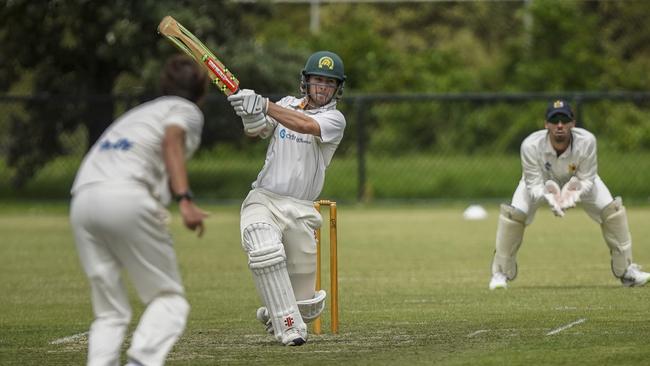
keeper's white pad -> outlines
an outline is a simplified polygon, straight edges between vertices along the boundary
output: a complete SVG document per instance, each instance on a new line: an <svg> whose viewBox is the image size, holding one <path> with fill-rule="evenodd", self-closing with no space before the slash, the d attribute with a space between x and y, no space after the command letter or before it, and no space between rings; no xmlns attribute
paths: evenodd
<svg viewBox="0 0 650 366"><path fill-rule="evenodd" d="M325 306L326 292L323 290L319 290L312 299L297 301L297 304L300 312L305 323L309 323L319 317L323 310Z"/></svg>
<svg viewBox="0 0 650 366"><path fill-rule="evenodd" d="M249 266L252 271L257 289L271 317L275 336L278 340L283 341L283 336L290 330L297 329L302 331L307 329L299 311L286 267L286 256L280 238L280 233L267 223L254 223L245 228L243 233L244 249L248 252Z"/></svg>
<svg viewBox="0 0 650 366"><path fill-rule="evenodd" d="M602 210L601 215L602 222L601 227L604 239L610 250L612 271L616 277L621 278L630 264L632 264L632 242L627 220L626 210L622 203L621 197L616 197L611 203Z"/></svg>
<svg viewBox="0 0 650 366"><path fill-rule="evenodd" d="M500 212L498 226L496 236L496 245L495 252L492 264L492 274L500 272L506 275L509 281L515 279L517 272L516 255L518 250L522 243L527 215L522 211L510 205L502 204L500 207Z"/></svg>

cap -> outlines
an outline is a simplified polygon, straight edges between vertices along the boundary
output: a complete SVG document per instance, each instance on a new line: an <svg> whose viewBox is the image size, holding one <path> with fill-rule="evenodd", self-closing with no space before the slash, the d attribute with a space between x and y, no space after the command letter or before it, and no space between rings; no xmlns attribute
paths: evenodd
<svg viewBox="0 0 650 366"><path fill-rule="evenodd" d="M552 117L558 114L562 114L567 116L573 120L574 116L573 112L569 104L565 100L558 99L550 103L546 111L546 120L548 121Z"/></svg>

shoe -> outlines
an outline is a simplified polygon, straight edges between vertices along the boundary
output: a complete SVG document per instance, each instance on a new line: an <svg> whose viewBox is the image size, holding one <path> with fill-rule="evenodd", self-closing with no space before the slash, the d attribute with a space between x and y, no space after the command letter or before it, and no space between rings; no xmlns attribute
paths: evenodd
<svg viewBox="0 0 650 366"><path fill-rule="evenodd" d="M282 336L282 343L286 346L300 346L306 343L307 339L307 334L306 325L303 324L302 327L295 327L287 330Z"/></svg>
<svg viewBox="0 0 650 366"><path fill-rule="evenodd" d="M257 320L261 322L264 326L267 333L271 335L274 335L274 330L270 316L266 307L261 307L257 309L256 316Z"/></svg>
<svg viewBox="0 0 650 366"><path fill-rule="evenodd" d="M633 263L628 266L624 274L620 279L624 287L631 287L642 286L646 284L650 279L650 273L645 272L641 271L641 267L637 264Z"/></svg>
<svg viewBox="0 0 650 366"><path fill-rule="evenodd" d="M494 273L491 279L489 284L489 288L490 290L501 289L507 289L507 278L504 273L499 272L495 272L497 273Z"/></svg>

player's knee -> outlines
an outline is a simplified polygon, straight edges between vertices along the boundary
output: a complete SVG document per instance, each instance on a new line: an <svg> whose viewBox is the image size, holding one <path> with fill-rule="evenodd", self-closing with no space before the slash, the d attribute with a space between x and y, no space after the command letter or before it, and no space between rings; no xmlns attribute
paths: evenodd
<svg viewBox="0 0 650 366"><path fill-rule="evenodd" d="M281 234L276 228L269 224L260 222L251 224L244 228L243 233L243 242L242 240L243 249L247 252L271 246L275 246L279 243L281 243Z"/></svg>
<svg viewBox="0 0 650 366"><path fill-rule="evenodd" d="M132 312L127 299L125 291L122 286L119 271L111 266L97 265L88 276L92 292L93 305L98 318L110 319L110 322L116 324L128 324L132 316Z"/></svg>
<svg viewBox="0 0 650 366"><path fill-rule="evenodd" d="M179 294L171 293L166 293L156 297L152 302L165 309L170 313L173 314L174 318L185 321L189 314L191 308L188 302L185 297Z"/></svg>
<svg viewBox="0 0 650 366"><path fill-rule="evenodd" d="M281 240L279 231L269 224L263 223L255 223L248 226L244 229L243 240L243 245L248 255L249 261L249 267L252 269L257 269L266 268L286 262L286 255Z"/></svg>
<svg viewBox="0 0 650 366"><path fill-rule="evenodd" d="M613 218L623 216L625 215L625 208L623 205L621 197L616 197L613 201L603 208L600 215L603 223L607 222Z"/></svg>
<svg viewBox="0 0 650 366"><path fill-rule="evenodd" d="M518 223L525 224L527 218L527 214L523 211L511 205L507 204L501 204L500 209L500 215L501 217Z"/></svg>

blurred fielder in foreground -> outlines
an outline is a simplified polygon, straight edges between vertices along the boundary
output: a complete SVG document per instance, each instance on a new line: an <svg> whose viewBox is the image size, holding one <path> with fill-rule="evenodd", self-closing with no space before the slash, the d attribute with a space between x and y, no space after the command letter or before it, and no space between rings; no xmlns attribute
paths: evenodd
<svg viewBox="0 0 650 366"><path fill-rule="evenodd" d="M546 112L545 129L533 133L524 140L521 146L521 158L523 175L515 192L510 205L502 204L496 236L496 248L492 264L492 277L489 285L489 289L507 288L507 281L514 280L517 274L516 255L523 239L525 226L532 223L537 208L545 203L549 205L553 213L559 217L563 217L566 211L581 202L586 213L601 226L603 236L611 254L611 266L614 276L621 280L623 286L643 286L650 278L650 273L640 271L640 267L632 261L632 243L627 221L626 211L620 197L614 198L597 173L597 156L596 139L594 135L584 129L575 127L574 115L567 101L555 100L549 106Z"/></svg>
<svg viewBox="0 0 650 366"><path fill-rule="evenodd" d="M90 281L94 319L89 332L88 365L119 365L120 350L132 313L120 272L125 267L141 300L147 306L134 333L131 345L127 352L130 365L162 365L168 353L184 330L190 307L185 298L172 241L167 228L168 213L164 207L173 195L178 203L185 226L201 235L206 214L193 204L187 176L185 162L199 146L204 117L196 103L201 103L207 89L207 77L193 60L185 56L176 56L167 61L161 76L162 97L143 104L128 111L109 126L84 159L72 187L71 220L80 260Z"/></svg>
<svg viewBox="0 0 650 366"><path fill-rule="evenodd" d="M241 224L242 245L248 256L250 268L263 305L257 312L257 318L283 345L300 346L307 341L307 328L305 323L317 318L324 308L325 291L315 292L316 264L316 246L314 230L321 226L322 218L313 205L322 190L326 170L343 136L346 123L344 115L335 108L342 93L345 79L343 63L339 56L331 52L319 51L309 57L303 70L300 88L304 95L301 99L288 96L274 103L250 90L245 89L227 98L241 118L247 135L270 139L264 166L259 174L241 208Z"/></svg>

